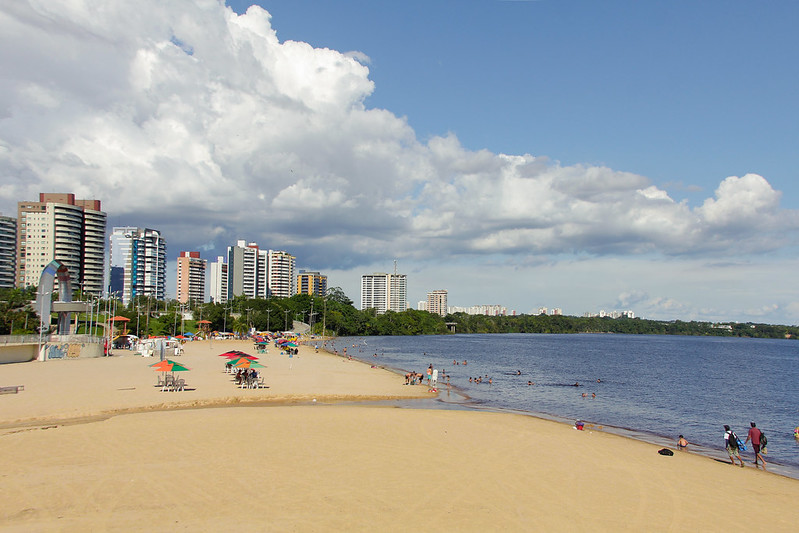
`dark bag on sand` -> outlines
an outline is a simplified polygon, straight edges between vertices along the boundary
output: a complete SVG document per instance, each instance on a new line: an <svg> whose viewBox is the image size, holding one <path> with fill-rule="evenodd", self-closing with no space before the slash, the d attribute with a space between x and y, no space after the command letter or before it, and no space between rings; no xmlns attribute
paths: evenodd
<svg viewBox="0 0 799 533"><path fill-rule="evenodd" d="M664 449L661 449L657 452L661 455L668 456L673 456L674 454L675 453L671 450L667 448L662 448Z"/></svg>

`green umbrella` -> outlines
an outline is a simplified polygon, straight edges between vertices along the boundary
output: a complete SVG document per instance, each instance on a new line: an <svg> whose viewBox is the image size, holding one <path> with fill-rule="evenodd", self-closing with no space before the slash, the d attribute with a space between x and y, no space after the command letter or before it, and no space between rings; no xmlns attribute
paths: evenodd
<svg viewBox="0 0 799 533"><path fill-rule="evenodd" d="M234 365L237 368L265 368L265 366L253 361L243 358L238 363Z"/></svg>
<svg viewBox="0 0 799 533"><path fill-rule="evenodd" d="M155 370L166 372L172 372L187 371L191 369L179 363L166 359L168 360L161 361L150 366L154 367Z"/></svg>

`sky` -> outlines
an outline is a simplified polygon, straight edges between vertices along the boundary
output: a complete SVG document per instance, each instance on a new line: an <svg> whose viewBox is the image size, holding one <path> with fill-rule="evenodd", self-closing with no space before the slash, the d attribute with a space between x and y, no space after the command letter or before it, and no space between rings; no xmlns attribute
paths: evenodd
<svg viewBox="0 0 799 533"><path fill-rule="evenodd" d="M323 272L358 305L361 274L394 270L407 275L410 306L435 289L448 289L450 306L499 304L519 314L557 308L570 315L627 309L650 319L799 323L798 255L799 206L795 163L799 145L799 47L793 25L799 18L799 2L705 1L486 0L377 2L304 0L248 1L187 0L120 2L93 0L22 0L0 4L0 213L15 216L17 201L36 199L39 192L73 192L80 198L100 199L111 226L136 225L161 230L168 244L168 294L175 295L175 260L180 251L195 250L211 261L240 239L296 255L298 268Z"/></svg>

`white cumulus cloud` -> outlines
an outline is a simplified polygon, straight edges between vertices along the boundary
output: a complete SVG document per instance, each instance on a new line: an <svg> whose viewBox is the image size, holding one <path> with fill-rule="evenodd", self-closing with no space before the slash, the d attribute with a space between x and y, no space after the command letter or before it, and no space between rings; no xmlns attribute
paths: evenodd
<svg viewBox="0 0 799 533"><path fill-rule="evenodd" d="M563 166L542 156L501 154L465 149L453 133L420 142L405 120L388 110L366 108L364 101L374 90L365 52L313 48L304 42L280 41L267 11L254 6L240 16L216 0L142 0L135 2L21 0L0 5L0 208L13 213L18 200L35 198L39 192L74 192L80 197L101 199L113 223L145 225L163 230L172 251L201 248L214 255L241 237L266 247L291 249L302 264L320 268L346 268L396 257L437 260L441 257L499 255L523 263L532 255L573 253L595 255L661 254L668 256L703 254L729 255L774 250L792 240L799 223L798 213L780 208L780 193L758 174L726 178L702 206L695 208L674 200L643 176L594 165Z"/></svg>

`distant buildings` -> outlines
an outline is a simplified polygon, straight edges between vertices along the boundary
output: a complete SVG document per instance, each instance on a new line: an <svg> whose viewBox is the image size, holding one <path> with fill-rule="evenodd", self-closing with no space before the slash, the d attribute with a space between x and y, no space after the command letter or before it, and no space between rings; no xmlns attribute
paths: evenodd
<svg viewBox="0 0 799 533"><path fill-rule="evenodd" d="M389 310L397 312L401 312L407 310L407 278L405 274L375 273L362 275L361 284L361 309L375 308L379 315Z"/></svg>
<svg viewBox="0 0 799 533"><path fill-rule="evenodd" d="M242 295L250 298L263 297L267 296L265 290L259 290L260 286L266 282L259 283L259 276L262 280L266 270L259 270L259 250L256 243L247 243L243 240L239 240L235 246L228 247L228 299Z"/></svg>
<svg viewBox="0 0 799 533"><path fill-rule="evenodd" d="M295 282L294 276L295 262L295 257L287 252L270 250L266 251L260 250L256 243L238 240L236 246L228 247L228 299L241 295L253 298L277 297L286 298L290 297L294 294Z"/></svg>
<svg viewBox="0 0 799 533"><path fill-rule="evenodd" d="M463 307L449 307L447 311L451 314L461 312L470 315L507 316L507 308L499 305L475 305L477 306Z"/></svg>
<svg viewBox="0 0 799 533"><path fill-rule="evenodd" d="M301 294L316 295L314 296L324 297L327 292L327 277L318 272L309 272L304 270L300 270L297 276L296 293Z"/></svg>
<svg viewBox="0 0 799 533"><path fill-rule="evenodd" d="M17 230L16 218L0 215L0 288L13 288L15 284L16 256Z"/></svg>
<svg viewBox="0 0 799 533"><path fill-rule="evenodd" d="M15 280L17 287L37 286L43 269L53 260L57 260L68 267L74 288L100 296L104 290L106 213L102 212L100 200L80 200L70 193L40 193L38 201L18 201L17 234L17 246Z"/></svg>
<svg viewBox="0 0 799 533"><path fill-rule="evenodd" d="M295 294L295 257L287 252L281 251L269 250L267 253L267 293L269 297L289 298Z"/></svg>
<svg viewBox="0 0 799 533"><path fill-rule="evenodd" d="M200 252L195 252L181 251L177 259L177 300L181 303L186 303L190 301L197 302L205 302L205 293L206 271L207 261L200 258Z"/></svg>
<svg viewBox="0 0 799 533"><path fill-rule="evenodd" d="M583 317L588 318L592 318L596 317L603 318L611 318L615 319L620 318L627 318L631 319L635 318L635 314L632 310L620 311L613 311L607 312L604 310L600 310L599 313L595 313L587 312L583 314Z"/></svg>
<svg viewBox="0 0 799 533"><path fill-rule="evenodd" d="M160 232L154 229L125 226L123 227L114 227L109 238L111 244L110 257L111 277L108 292L121 294L122 302L126 305L132 300L140 296L153 297L158 300L163 300L165 296L166 264L166 243Z"/></svg>
<svg viewBox="0 0 799 533"><path fill-rule="evenodd" d="M215 262L210 264L210 300L215 303L225 303L228 299L228 265L225 260L224 256L218 256Z"/></svg>
<svg viewBox="0 0 799 533"><path fill-rule="evenodd" d="M448 312L447 301L447 297L448 295L447 290L435 290L428 293L427 298L426 310L433 314L437 314L441 316L446 316Z"/></svg>

